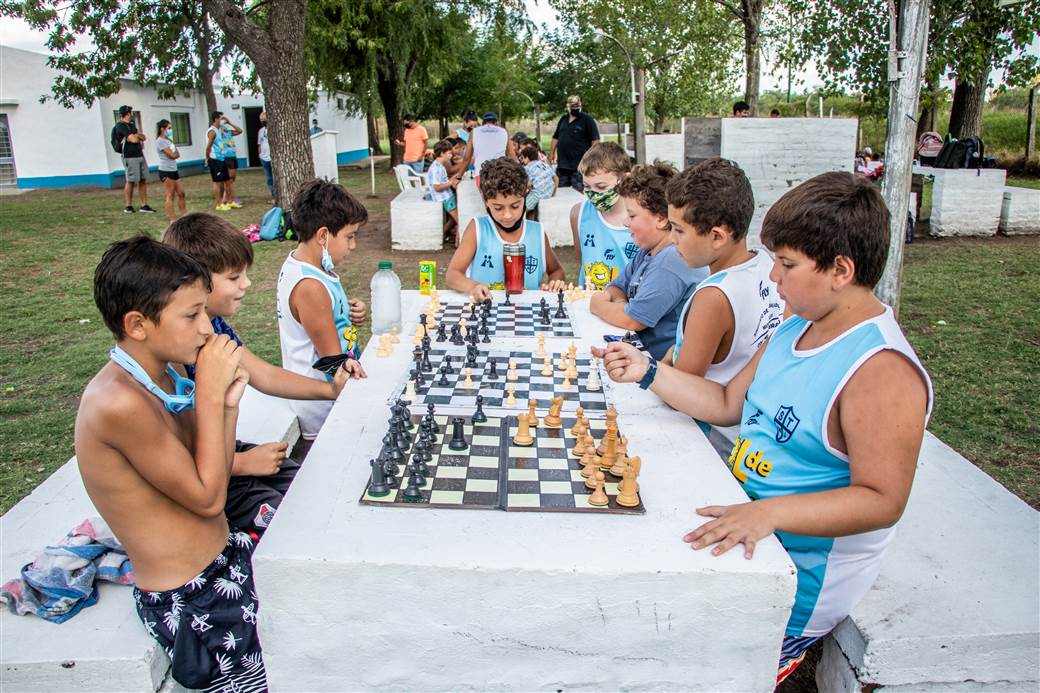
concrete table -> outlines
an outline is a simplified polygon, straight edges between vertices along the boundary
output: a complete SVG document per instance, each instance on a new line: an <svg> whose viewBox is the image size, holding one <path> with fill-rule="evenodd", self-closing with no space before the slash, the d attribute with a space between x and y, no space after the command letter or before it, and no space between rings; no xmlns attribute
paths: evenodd
<svg viewBox="0 0 1040 693"><path fill-rule="evenodd" d="M933 182L931 204L930 223L932 232L944 236L991 236L997 233L1000 222L1005 188L1006 171L1001 169L949 169L915 166L912 174L930 177Z"/></svg>
<svg viewBox="0 0 1040 693"><path fill-rule="evenodd" d="M696 426L650 394L628 386L618 392L619 426L630 434L630 453L642 456L641 493L648 511L643 517L466 510L378 508L358 504L386 426L388 396L410 362L411 338L404 335L390 358L376 358L371 344L361 359L370 377L346 386L254 558L262 637L269 680L273 690L388 689L449 690L638 689L772 690L781 640L796 586L795 570L776 538L763 539L750 562L737 550L720 557L690 550L679 538L700 522L691 509L704 504L741 502L747 498ZM582 352L613 329L588 314L588 300L570 305ZM418 316L428 298L404 291L404 316ZM533 348L534 340L495 340L496 347L523 343ZM563 347L571 340L546 340L548 349ZM519 300L532 303L543 294L527 294ZM441 302L462 298L444 291Z"/></svg>

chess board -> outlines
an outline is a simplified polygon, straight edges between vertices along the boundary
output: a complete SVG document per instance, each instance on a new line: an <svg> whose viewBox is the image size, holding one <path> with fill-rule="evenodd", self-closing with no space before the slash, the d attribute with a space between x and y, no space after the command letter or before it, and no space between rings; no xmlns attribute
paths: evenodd
<svg viewBox="0 0 1040 693"><path fill-rule="evenodd" d="M488 322L488 329L491 337L533 337L543 333L548 337L574 337L575 333L570 318L570 310L566 307L567 317L561 318L554 317L557 309L556 298L551 296L551 300L547 299L551 324L543 326L539 317L540 304L506 304L499 302L493 304ZM437 323L446 323L450 331L450 326L459 322L464 316L467 320L467 328L479 326L480 307L477 308L477 320L473 321L465 303L444 303L436 316ZM431 330L431 337L435 336L435 330Z"/></svg>
<svg viewBox="0 0 1040 693"><path fill-rule="evenodd" d="M469 415L475 410L477 394L484 396L483 407L488 415L503 415L528 409L528 399L535 399L537 412L544 413L548 409L554 396L564 396L562 415L574 414L579 405L587 418L603 418L609 406L614 403L613 386L600 367L600 390L588 391L587 384L593 366L590 354L576 355L577 379L572 380L570 391L562 389L564 374L558 367L560 354L546 350L552 358L553 375L542 376L543 359L528 351L486 350L482 344L472 371L473 388L465 387L466 348L435 343L430 352L431 372L423 374L427 383L416 388L416 398L411 404L414 411L425 411L427 404L433 403L439 411ZM517 380L511 382L515 387L516 405L508 406L507 375L510 359L516 363ZM439 370L447 354L451 356L454 373L447 374L448 385L440 384ZM410 375L406 372L387 403L392 404L405 390ZM498 378L490 379L490 358L497 360Z"/></svg>
<svg viewBox="0 0 1040 693"><path fill-rule="evenodd" d="M569 431L576 419L563 417L561 429L549 429L541 423L530 431L535 443L527 447L517 446L511 440L517 429L515 417L502 418L492 417L487 422L474 424L467 417L464 429L469 448L460 452L447 448L451 435L450 415L436 414L435 419L441 428L432 452L433 461L427 462L430 472L425 486L421 488L422 501L407 501L402 495L408 480L404 470L405 463L398 465L397 482L385 497L370 496L367 486L360 499L361 504L384 507L404 507L493 509L528 512L567 512L613 514L645 514L641 494L639 506L623 507L616 502L619 478L607 473L605 488L609 501L608 506L594 507L587 502L592 491L586 488L579 460L569 453L575 442ZM606 424L603 420L590 420L591 432L597 441L602 438ZM416 415L411 419L417 424L422 417Z"/></svg>

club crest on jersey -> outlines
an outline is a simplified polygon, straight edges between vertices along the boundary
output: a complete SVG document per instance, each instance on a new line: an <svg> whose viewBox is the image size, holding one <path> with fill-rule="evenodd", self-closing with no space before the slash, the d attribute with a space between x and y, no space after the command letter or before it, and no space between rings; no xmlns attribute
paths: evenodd
<svg viewBox="0 0 1040 693"><path fill-rule="evenodd" d="M480 266L487 268L493 268L494 266L492 260L492 256L489 254L485 254L482 262Z"/></svg>
<svg viewBox="0 0 1040 693"><path fill-rule="evenodd" d="M527 256L525 260L525 269L528 274L533 274L537 271L539 266L539 262L537 258L532 256Z"/></svg>
<svg viewBox="0 0 1040 693"><path fill-rule="evenodd" d="M797 427L800 422L800 418L796 416L791 406L780 406L774 418L774 422L777 427L775 438L778 443L786 443L793 435Z"/></svg>
<svg viewBox="0 0 1040 693"><path fill-rule="evenodd" d="M637 254L639 249L635 243L630 241L625 245L624 252L627 258L630 259L634 258Z"/></svg>

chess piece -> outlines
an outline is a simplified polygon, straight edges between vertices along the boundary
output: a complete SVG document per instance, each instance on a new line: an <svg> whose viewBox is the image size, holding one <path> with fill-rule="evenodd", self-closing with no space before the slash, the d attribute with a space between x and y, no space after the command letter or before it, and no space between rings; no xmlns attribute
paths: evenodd
<svg viewBox="0 0 1040 693"><path fill-rule="evenodd" d="M512 407L517 406L517 401L515 397L515 392L516 386L510 382L507 387L508 397L506 401L506 405Z"/></svg>
<svg viewBox="0 0 1040 693"><path fill-rule="evenodd" d="M540 358L546 357L545 344L545 333L540 333L537 338L538 347L536 352L536 356Z"/></svg>
<svg viewBox="0 0 1040 693"><path fill-rule="evenodd" d="M472 368L468 367L464 369L465 376L466 376L462 386L469 389L475 388L475 384L472 378Z"/></svg>
<svg viewBox="0 0 1040 693"><path fill-rule="evenodd" d="M406 487L402 494L402 498L406 501L411 502L423 502L425 499L418 487L413 481L414 477L410 478Z"/></svg>
<svg viewBox="0 0 1040 693"><path fill-rule="evenodd" d="M597 451L601 467L607 469L611 468L615 463L617 455L617 447L618 437L616 424L608 423L606 432Z"/></svg>
<svg viewBox="0 0 1040 693"><path fill-rule="evenodd" d="M415 385L413 380L409 380L406 385L406 387L402 397L405 401L410 402L415 401L416 397Z"/></svg>
<svg viewBox="0 0 1040 693"><path fill-rule="evenodd" d="M586 439L587 433L583 430L576 437L576 441L574 446L571 450L571 455L578 458L582 458L584 455L587 447L586 444Z"/></svg>
<svg viewBox="0 0 1040 693"><path fill-rule="evenodd" d="M391 356L391 349L386 339L387 335L382 335L379 341L379 345L377 349L377 356L381 358L385 358Z"/></svg>
<svg viewBox="0 0 1040 693"><path fill-rule="evenodd" d="M588 498L589 505L599 507L603 507L609 505L609 498L605 492L605 476L602 471L597 471L595 475L595 490Z"/></svg>
<svg viewBox="0 0 1040 693"><path fill-rule="evenodd" d="M531 398L529 401L529 407L527 415L528 420L529 424L532 428L536 428L539 424L539 420L536 414L536 404L535 399Z"/></svg>
<svg viewBox="0 0 1040 693"><path fill-rule="evenodd" d="M585 453L581 459L581 463L583 467L580 473L583 478L588 479L592 478L598 468L595 457L591 450L586 449Z"/></svg>
<svg viewBox="0 0 1040 693"><path fill-rule="evenodd" d="M400 339L398 335L399 333L398 327L395 325L391 327L390 338L390 343L395 344L400 343Z"/></svg>
<svg viewBox="0 0 1040 693"><path fill-rule="evenodd" d="M459 451L467 449L469 445L464 436L464 419L460 417L454 417L452 420L452 437L448 446L450 450Z"/></svg>
<svg viewBox="0 0 1040 693"><path fill-rule="evenodd" d="M476 367L477 363L476 362L477 354L479 353L478 348L470 344L467 348L467 354L465 364L465 366L471 368Z"/></svg>
<svg viewBox="0 0 1040 693"><path fill-rule="evenodd" d="M564 291L559 289L558 294L558 305L557 310L554 317L557 319L565 319L567 316L564 306Z"/></svg>
<svg viewBox="0 0 1040 693"><path fill-rule="evenodd" d="M509 360L509 368L507 374L507 381L514 382L518 381L518 376L516 362L513 360Z"/></svg>
<svg viewBox="0 0 1040 693"><path fill-rule="evenodd" d="M563 396L556 396L552 398L552 403L547 414L543 420L544 425L549 428L561 428L562 422L560 415L563 404Z"/></svg>
<svg viewBox="0 0 1040 693"><path fill-rule="evenodd" d="M440 378L437 383L439 387L448 387L450 384L447 378L447 373L445 369L443 363L439 370Z"/></svg>
<svg viewBox="0 0 1040 693"><path fill-rule="evenodd" d="M454 374L455 372L452 366L452 358L450 354L445 354L443 361L443 367L445 368L445 372L449 374Z"/></svg>
<svg viewBox="0 0 1040 693"><path fill-rule="evenodd" d="M616 498L617 503L624 507L634 507L639 505L637 477L641 466L641 461L639 457L632 457L629 461L623 473L623 478L618 487L618 494Z"/></svg>
<svg viewBox="0 0 1040 693"><path fill-rule="evenodd" d="M420 469L419 463L414 461L409 466L411 470L409 478L409 485L413 484L420 488L426 486L427 481Z"/></svg>
<svg viewBox="0 0 1040 693"><path fill-rule="evenodd" d="M440 323L437 327L437 333L436 342L443 342L447 340L446 329L444 323Z"/></svg>
<svg viewBox="0 0 1040 693"><path fill-rule="evenodd" d="M485 320L481 325L479 332L481 336L481 343L490 343L489 329Z"/></svg>
<svg viewBox="0 0 1040 693"><path fill-rule="evenodd" d="M510 299L510 295L508 291L507 291L505 295L504 305L511 306L513 305Z"/></svg>
<svg viewBox="0 0 1040 693"><path fill-rule="evenodd" d="M436 433L440 433L440 428L435 419L435 406L432 402L427 404L427 418L429 419L431 431L436 434Z"/></svg>
<svg viewBox="0 0 1040 693"><path fill-rule="evenodd" d="M568 391L574 388L572 382L571 384L570 376L565 374L564 379L560 386L561 390Z"/></svg>
<svg viewBox="0 0 1040 693"><path fill-rule="evenodd" d="M588 378L586 382L586 389L591 392L597 392L602 389L602 385L599 374L598 364L594 361Z"/></svg>
<svg viewBox="0 0 1040 693"><path fill-rule="evenodd" d="M550 311L547 305L542 305L540 315L540 320L541 324L546 326L551 325Z"/></svg>
<svg viewBox="0 0 1040 693"><path fill-rule="evenodd" d="M478 394L476 397L476 409L471 417L471 421L474 423L482 423L487 422L488 418L482 408L484 399L483 395Z"/></svg>
<svg viewBox="0 0 1040 693"><path fill-rule="evenodd" d="M606 422L606 426L608 433L612 425L616 436L617 426L617 418L618 414L616 409L612 404L608 409L605 416ZM606 435L596 451L598 455L602 456L605 450Z"/></svg>
<svg viewBox="0 0 1040 693"><path fill-rule="evenodd" d="M425 347L422 351L422 355L421 359L420 370L423 372L433 372L433 367L429 357L430 349Z"/></svg>
<svg viewBox="0 0 1040 693"><path fill-rule="evenodd" d="M557 366L557 368L561 373L566 371L568 367L567 355L562 351Z"/></svg>
<svg viewBox="0 0 1040 693"><path fill-rule="evenodd" d="M575 413L576 415L576 419L575 423L571 428L569 432L573 435L578 435L579 429L583 421L584 415L584 410L582 406L578 406Z"/></svg>
<svg viewBox="0 0 1040 693"><path fill-rule="evenodd" d="M540 374L546 377L551 377L554 372L552 368L551 357L546 353L543 358L543 367Z"/></svg>
<svg viewBox="0 0 1040 693"><path fill-rule="evenodd" d="M533 444L533 438L530 433L530 422L526 414L522 413L517 417L518 423L518 428L517 432L513 437L513 443L519 446L529 446Z"/></svg>
<svg viewBox="0 0 1040 693"><path fill-rule="evenodd" d="M461 318L459 322L459 330L460 334L463 339L467 336L468 332L467 326L467 322L465 318Z"/></svg>
<svg viewBox="0 0 1040 693"><path fill-rule="evenodd" d="M617 445L615 463L610 467L609 471L613 476L621 477L628 465L627 446L627 437L621 436L620 440Z"/></svg>
<svg viewBox="0 0 1040 693"><path fill-rule="evenodd" d="M384 497L389 494L389 487L387 483L386 476L381 463L375 459L371 459L370 464L372 469L368 491L368 494L373 497Z"/></svg>
<svg viewBox="0 0 1040 693"><path fill-rule="evenodd" d="M493 357L490 357L490 369L488 373L488 378L493 380L497 380L499 376L497 369L497 359Z"/></svg>

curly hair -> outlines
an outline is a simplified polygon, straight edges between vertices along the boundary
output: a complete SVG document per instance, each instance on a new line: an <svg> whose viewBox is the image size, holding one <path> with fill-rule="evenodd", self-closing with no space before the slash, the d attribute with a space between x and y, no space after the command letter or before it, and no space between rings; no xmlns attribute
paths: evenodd
<svg viewBox="0 0 1040 693"><path fill-rule="evenodd" d="M652 164L635 166L629 174L620 180L617 186L617 192L623 197L635 199L641 207L662 218L667 218L668 212L668 205L666 197L666 187L669 181L677 175L678 171L669 163L656 160Z"/></svg>
<svg viewBox="0 0 1040 693"><path fill-rule="evenodd" d="M499 196L515 195L523 197L527 194L529 181L524 167L515 160L506 158L489 159L481 165L480 174L480 192L484 199Z"/></svg>

